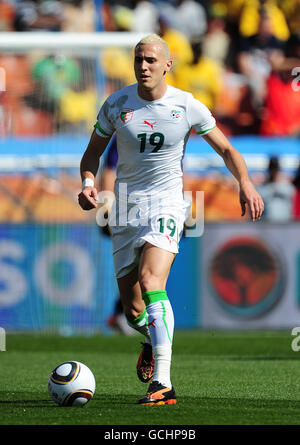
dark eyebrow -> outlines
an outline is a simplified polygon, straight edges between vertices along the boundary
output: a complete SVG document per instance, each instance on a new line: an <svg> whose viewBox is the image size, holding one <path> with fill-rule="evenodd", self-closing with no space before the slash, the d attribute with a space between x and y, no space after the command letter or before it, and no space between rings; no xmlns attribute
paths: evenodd
<svg viewBox="0 0 300 445"><path fill-rule="evenodd" d="M144 57L136 55L135 57L135 61L140 62L143 60L145 60L149 63L152 63L156 61L157 59L154 57Z"/></svg>

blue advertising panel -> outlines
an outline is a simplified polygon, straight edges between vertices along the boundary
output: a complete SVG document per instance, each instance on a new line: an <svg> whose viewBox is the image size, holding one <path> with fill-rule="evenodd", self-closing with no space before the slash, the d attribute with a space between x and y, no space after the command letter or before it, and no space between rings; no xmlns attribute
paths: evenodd
<svg viewBox="0 0 300 445"><path fill-rule="evenodd" d="M99 235L99 229L93 225L0 225L0 326L9 330L56 330L67 334L76 331L105 329L105 320L112 309L116 291L116 284L114 279L110 241Z"/></svg>
<svg viewBox="0 0 300 445"><path fill-rule="evenodd" d="M179 254L177 255L172 267L167 284L167 292L173 308L175 323L175 327L184 329L197 327L201 318L198 296L201 283L201 248L202 238L191 238L182 238L180 245Z"/></svg>
<svg viewBox="0 0 300 445"><path fill-rule="evenodd" d="M97 331L109 333L109 329L106 324L108 318L112 313L118 293L113 267L112 247L110 238L102 234L96 225L78 224L55 225L51 224L24 224L16 225L2 224L0 228L0 326L7 330L53 331L66 335L83 332L91 333ZM194 279L197 267L197 249L194 239L182 239L181 250L173 266L168 284L168 292L173 306L177 328L193 327L197 322L197 284Z"/></svg>

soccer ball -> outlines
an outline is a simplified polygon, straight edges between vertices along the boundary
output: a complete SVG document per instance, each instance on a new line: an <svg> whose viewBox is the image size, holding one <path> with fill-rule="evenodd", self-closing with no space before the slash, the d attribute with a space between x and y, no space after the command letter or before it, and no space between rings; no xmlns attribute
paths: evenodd
<svg viewBox="0 0 300 445"><path fill-rule="evenodd" d="M57 366L51 373L48 382L48 391L53 400L60 406L83 406L93 397L96 385L94 376L91 370L85 365L77 361L67 361Z"/></svg>

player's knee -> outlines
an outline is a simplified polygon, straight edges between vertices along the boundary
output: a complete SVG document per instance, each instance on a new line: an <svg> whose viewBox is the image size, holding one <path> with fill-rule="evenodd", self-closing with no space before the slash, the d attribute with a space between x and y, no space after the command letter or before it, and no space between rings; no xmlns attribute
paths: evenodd
<svg viewBox="0 0 300 445"><path fill-rule="evenodd" d="M141 271L139 279L140 287L141 285L142 292L158 290L162 289L163 285L161 278L157 276L149 271Z"/></svg>

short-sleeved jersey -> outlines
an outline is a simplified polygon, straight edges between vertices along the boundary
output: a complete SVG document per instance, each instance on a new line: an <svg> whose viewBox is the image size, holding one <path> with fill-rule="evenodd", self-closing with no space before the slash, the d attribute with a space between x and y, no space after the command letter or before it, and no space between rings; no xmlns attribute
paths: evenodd
<svg viewBox="0 0 300 445"><path fill-rule="evenodd" d="M117 177L115 187L120 183L127 183L127 192L156 193L175 190L182 190L182 162L185 151L186 144L192 128L200 135L206 135L216 124L215 119L205 105L194 98L192 94L178 89L168 85L165 95L158 100L146 101L139 96L137 90L137 83L123 88L117 92L110 95L100 109L95 127L97 134L103 137L108 137L116 131L118 152Z"/></svg>

